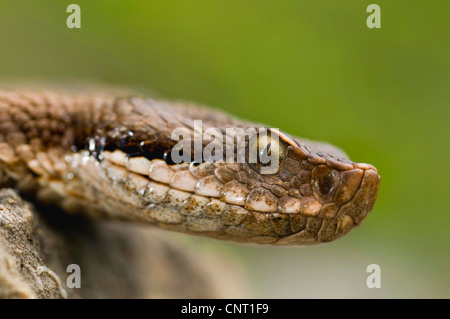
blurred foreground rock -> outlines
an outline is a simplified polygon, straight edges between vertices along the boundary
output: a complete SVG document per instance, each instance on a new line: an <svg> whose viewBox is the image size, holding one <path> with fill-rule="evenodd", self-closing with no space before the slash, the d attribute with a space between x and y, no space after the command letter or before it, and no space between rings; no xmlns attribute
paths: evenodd
<svg viewBox="0 0 450 319"><path fill-rule="evenodd" d="M179 245L169 238L166 233L141 226L111 221L90 220L79 216L69 216L60 212L54 212L41 217L33 206L19 197L14 190L4 189L0 191L0 298L218 298L222 297L239 298L246 292L245 276L237 263L229 261L229 256L209 251L195 250ZM66 272L67 266L71 264L79 265L81 270L81 288L68 288L65 283L72 272Z"/></svg>

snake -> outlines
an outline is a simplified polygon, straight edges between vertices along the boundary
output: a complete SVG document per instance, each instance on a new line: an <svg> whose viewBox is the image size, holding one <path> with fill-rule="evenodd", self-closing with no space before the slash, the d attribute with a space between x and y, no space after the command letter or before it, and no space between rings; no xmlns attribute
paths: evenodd
<svg viewBox="0 0 450 319"><path fill-rule="evenodd" d="M222 111L188 102L149 98L137 95L47 90L3 89L0 93L0 187L12 187L24 194L31 194L38 202L54 204L69 214L83 214L90 217L142 223L177 232L245 243L279 245L310 245L329 242L341 237L361 224L374 205L380 184L380 177L374 165L351 161L343 150L328 143L295 137L276 129L236 118ZM174 161L173 155L179 141L173 139L173 132L180 128L199 139L200 151L212 145L218 147L237 140L237 135L212 140L213 135L226 132L228 128L255 129L257 134L239 139L245 154L259 147L276 159L277 165L271 168L257 156L253 162L246 154L240 162L236 150L232 147L226 158L210 158L196 159L191 152L180 162ZM261 128L266 129L266 134L258 133ZM196 121L201 121L201 128L196 127ZM193 137L189 144L197 142Z"/></svg>

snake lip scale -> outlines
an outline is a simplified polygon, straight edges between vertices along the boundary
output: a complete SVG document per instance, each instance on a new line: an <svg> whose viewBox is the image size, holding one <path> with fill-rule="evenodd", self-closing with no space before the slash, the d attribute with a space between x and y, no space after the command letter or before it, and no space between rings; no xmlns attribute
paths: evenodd
<svg viewBox="0 0 450 319"><path fill-rule="evenodd" d="M253 137L244 141L248 151L259 145L279 159L277 170L268 169L264 163L245 161L240 163L221 160L187 161L176 164L170 155L176 143L171 137L171 132L181 127L194 134L194 120L202 120L204 133L211 127L225 133L225 128L258 129L266 126L237 119L219 111L184 102L171 102L140 97L119 97L108 94L89 94L55 91L3 90L0 94L0 187L15 187L23 193L31 192L38 201L56 204L66 211L86 214L90 216L146 223L160 228L221 239L249 243L284 245L309 245L332 241L342 236L361 223L374 205L380 184L380 178L375 167L369 164L352 162L342 150L330 144L294 137L277 130L270 130L270 135ZM208 142L202 138L201 144L204 149Z"/></svg>

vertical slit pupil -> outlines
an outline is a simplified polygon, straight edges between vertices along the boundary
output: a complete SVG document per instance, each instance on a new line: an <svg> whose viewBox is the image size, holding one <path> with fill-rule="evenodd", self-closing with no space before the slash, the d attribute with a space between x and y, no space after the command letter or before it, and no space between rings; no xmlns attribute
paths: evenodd
<svg viewBox="0 0 450 319"><path fill-rule="evenodd" d="M269 164L269 157L271 153L271 143L268 143L264 149L261 153L260 159L261 159L262 164Z"/></svg>

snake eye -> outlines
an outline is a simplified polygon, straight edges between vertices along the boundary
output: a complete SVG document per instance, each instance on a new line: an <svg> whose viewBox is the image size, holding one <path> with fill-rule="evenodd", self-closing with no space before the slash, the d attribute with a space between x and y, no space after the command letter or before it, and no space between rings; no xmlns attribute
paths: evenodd
<svg viewBox="0 0 450 319"><path fill-rule="evenodd" d="M276 174L279 170L285 158L286 149L284 145L280 140L278 135L269 133L270 134L259 134L250 139L248 146L248 156L247 158L248 164L252 169L261 174Z"/></svg>

